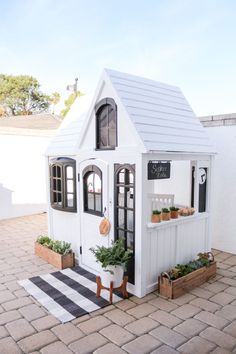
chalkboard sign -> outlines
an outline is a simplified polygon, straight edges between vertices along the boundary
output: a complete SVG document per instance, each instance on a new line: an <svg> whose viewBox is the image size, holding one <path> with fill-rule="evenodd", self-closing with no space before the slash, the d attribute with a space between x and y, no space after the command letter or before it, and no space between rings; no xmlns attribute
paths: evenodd
<svg viewBox="0 0 236 354"><path fill-rule="evenodd" d="M170 162L169 162L150 161L149 160L148 167L148 180L159 179L166 179L170 178Z"/></svg>

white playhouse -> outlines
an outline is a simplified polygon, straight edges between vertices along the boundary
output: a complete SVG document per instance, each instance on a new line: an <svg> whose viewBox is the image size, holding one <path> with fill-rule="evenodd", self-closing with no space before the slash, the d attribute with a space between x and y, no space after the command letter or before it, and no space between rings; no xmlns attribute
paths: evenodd
<svg viewBox="0 0 236 354"><path fill-rule="evenodd" d="M185 262L195 258L200 251L209 251L211 247L211 221L210 217L212 169L214 150L204 129L179 88L147 79L110 70L104 70L93 98L80 97L52 140L47 150L49 235L55 238L71 242L80 266L94 273L99 272L99 265L89 249L97 245L109 246L111 241L121 237L125 239L125 245L132 251L133 256L128 268L129 283L127 290L140 297L156 289L158 275L177 263ZM151 223L151 210L173 205L180 206L193 206L196 211L194 215L163 222L157 224ZM104 237L99 232L99 225L105 213L111 224L110 234Z"/></svg>

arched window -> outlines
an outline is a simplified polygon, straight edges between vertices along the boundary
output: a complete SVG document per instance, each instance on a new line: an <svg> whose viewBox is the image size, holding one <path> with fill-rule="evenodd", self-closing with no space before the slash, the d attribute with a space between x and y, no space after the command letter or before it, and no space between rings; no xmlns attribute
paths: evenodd
<svg viewBox="0 0 236 354"><path fill-rule="evenodd" d="M117 145L117 107L114 100L111 98L105 98L100 101L95 107L96 115L96 148L101 150L104 149L114 149Z"/></svg>
<svg viewBox="0 0 236 354"><path fill-rule="evenodd" d="M98 215L102 215L102 174L101 170L97 167L93 165L90 165L84 169L83 174L84 197L84 211L93 214Z"/></svg>
<svg viewBox="0 0 236 354"><path fill-rule="evenodd" d="M50 161L50 191L51 207L59 210L71 212L77 212L76 203L76 177L75 160L69 158L59 157Z"/></svg>

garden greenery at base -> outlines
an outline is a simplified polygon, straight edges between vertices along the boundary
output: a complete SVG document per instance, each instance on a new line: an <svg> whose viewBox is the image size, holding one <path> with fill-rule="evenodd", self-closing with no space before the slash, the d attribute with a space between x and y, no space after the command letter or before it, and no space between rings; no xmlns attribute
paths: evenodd
<svg viewBox="0 0 236 354"><path fill-rule="evenodd" d="M173 268L168 271L168 273L170 280L174 280L184 276L192 272L205 266L209 266L211 260L209 257L209 253L199 253L198 255L198 259L188 262L190 263L184 264L178 264Z"/></svg>
<svg viewBox="0 0 236 354"><path fill-rule="evenodd" d="M53 251L62 255L72 252L71 245L72 244L64 241L54 240L49 237L46 235L41 235L37 238L36 242L52 250Z"/></svg>

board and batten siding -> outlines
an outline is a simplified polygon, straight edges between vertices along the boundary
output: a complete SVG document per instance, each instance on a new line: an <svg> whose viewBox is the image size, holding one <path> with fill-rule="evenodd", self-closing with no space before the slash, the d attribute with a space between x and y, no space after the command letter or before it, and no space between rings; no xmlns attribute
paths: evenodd
<svg viewBox="0 0 236 354"><path fill-rule="evenodd" d="M193 216L189 216L182 219L173 220L165 222L164 221L156 226L148 222L146 238L146 256L148 260L146 263L146 290L148 294L156 288L158 280L157 277L162 272L166 271L177 264L185 263L197 258L198 252L208 251L208 241L207 237L208 219L208 214L206 213Z"/></svg>

